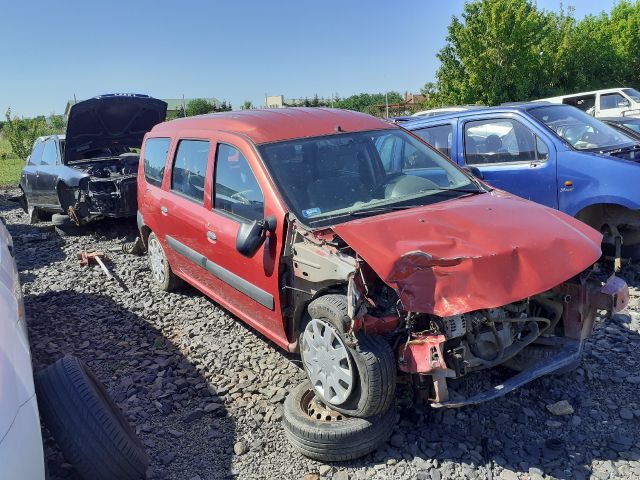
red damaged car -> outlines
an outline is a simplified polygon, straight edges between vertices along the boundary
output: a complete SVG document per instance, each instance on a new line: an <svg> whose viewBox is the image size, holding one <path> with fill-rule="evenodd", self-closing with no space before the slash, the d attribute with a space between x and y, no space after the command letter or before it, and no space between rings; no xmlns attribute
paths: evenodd
<svg viewBox="0 0 640 480"><path fill-rule="evenodd" d="M159 287L168 291L186 280L286 350L300 353L308 381L292 391L285 402L283 423L294 448L311 457L327 461L351 459L369 452L387 439L396 420L393 405L397 371L410 377L418 391L436 407L458 407L496 398L544 374L569 370L579 364L583 342L591 333L597 309L610 314L627 306L627 284L613 276L605 285L590 279L590 267L600 258L601 233L560 212L488 187L404 129L356 112L316 108L233 112L181 119L156 125L145 137L138 179L138 226L148 251L151 273ZM468 398L449 400L448 381L503 364L519 372L501 385Z"/></svg>

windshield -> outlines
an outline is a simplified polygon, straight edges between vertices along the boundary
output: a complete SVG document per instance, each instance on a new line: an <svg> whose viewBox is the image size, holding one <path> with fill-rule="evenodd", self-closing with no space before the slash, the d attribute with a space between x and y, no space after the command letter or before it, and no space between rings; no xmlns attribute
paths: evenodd
<svg viewBox="0 0 640 480"><path fill-rule="evenodd" d="M626 88L622 90L622 91L635 102L636 102L640 103L640 92L634 89L630 88Z"/></svg>
<svg viewBox="0 0 640 480"><path fill-rule="evenodd" d="M349 220L353 216L382 213L395 209L429 204L460 196L484 191L475 180L463 173L443 156L401 129L385 129L377 131L338 134L262 145L259 150L287 205L304 224L315 226L324 226Z"/></svg>
<svg viewBox="0 0 640 480"><path fill-rule="evenodd" d="M566 106L547 106L529 110L529 114L542 122L560 137L568 142L577 150L586 150L599 151L616 148L631 143L636 143L631 138L574 107Z"/></svg>

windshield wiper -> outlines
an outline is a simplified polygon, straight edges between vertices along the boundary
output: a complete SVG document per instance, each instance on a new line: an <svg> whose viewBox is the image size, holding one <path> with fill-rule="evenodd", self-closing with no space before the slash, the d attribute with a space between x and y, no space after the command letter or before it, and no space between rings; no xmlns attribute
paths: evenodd
<svg viewBox="0 0 640 480"><path fill-rule="evenodd" d="M640 149L640 144L636 143L625 147L621 147L609 150L604 149L600 151L601 153L614 154L615 154L628 151L632 151Z"/></svg>

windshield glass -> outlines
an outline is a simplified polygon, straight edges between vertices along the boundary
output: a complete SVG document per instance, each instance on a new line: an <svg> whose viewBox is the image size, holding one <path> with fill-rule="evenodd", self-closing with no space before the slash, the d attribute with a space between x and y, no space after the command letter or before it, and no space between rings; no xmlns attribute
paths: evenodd
<svg viewBox="0 0 640 480"><path fill-rule="evenodd" d="M313 226L324 226L349 220L353 216L382 213L395 209L424 205L483 191L478 183L455 167L443 156L401 129L386 129L378 131L344 133L314 138L308 138L262 145L259 150L287 205L303 223Z"/></svg>
<svg viewBox="0 0 640 480"><path fill-rule="evenodd" d="M640 103L640 92L634 89L630 88L626 88L622 90L622 91L634 101Z"/></svg>
<svg viewBox="0 0 640 480"><path fill-rule="evenodd" d="M635 132L640 133L640 123L632 122L621 122L623 126Z"/></svg>
<svg viewBox="0 0 640 480"><path fill-rule="evenodd" d="M585 113L573 107L567 106L547 106L529 110L529 114L542 122L560 137L568 142L577 150L587 150L598 151L616 148L634 142L631 138Z"/></svg>

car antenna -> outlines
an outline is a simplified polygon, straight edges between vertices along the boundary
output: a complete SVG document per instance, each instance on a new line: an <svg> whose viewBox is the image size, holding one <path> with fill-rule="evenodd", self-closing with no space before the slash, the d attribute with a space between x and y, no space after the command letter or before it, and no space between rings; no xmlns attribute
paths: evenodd
<svg viewBox="0 0 640 480"><path fill-rule="evenodd" d="M336 133L339 133L344 132L344 131L340 125L336 125L335 130Z"/></svg>

